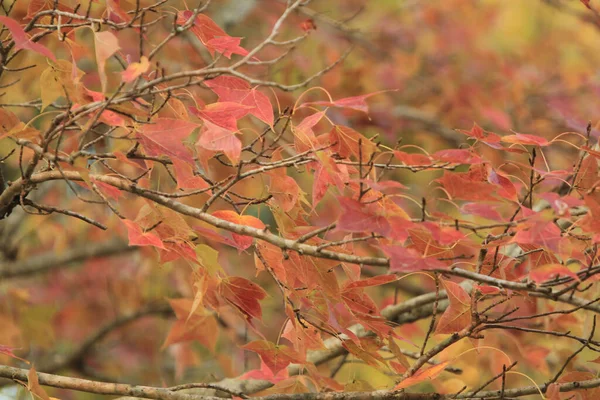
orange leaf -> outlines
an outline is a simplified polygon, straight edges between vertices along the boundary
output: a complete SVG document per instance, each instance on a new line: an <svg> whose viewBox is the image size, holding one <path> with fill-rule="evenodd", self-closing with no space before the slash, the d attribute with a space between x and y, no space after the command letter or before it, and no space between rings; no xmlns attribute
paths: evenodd
<svg viewBox="0 0 600 400"><path fill-rule="evenodd" d="M304 363L304 358L294 350L284 345L276 345L270 341L262 340L257 340L242 346L242 349L252 351L259 354L260 357L270 370L275 375L285 368L291 363Z"/></svg>
<svg viewBox="0 0 600 400"><path fill-rule="evenodd" d="M264 223L259 219L253 216L245 215L240 215L233 211L227 210L220 210L214 212L212 215L218 218L240 225L250 226L259 229L264 229L265 227ZM249 236L232 233L231 235L239 250L244 250L251 246L253 238Z"/></svg>
<svg viewBox="0 0 600 400"><path fill-rule="evenodd" d="M441 334L445 333L448 334L457 332L467 327L471 324L471 307L469 294L459 285L453 282L447 281L442 281L448 295L449 305L441 317L436 328L436 333Z"/></svg>
<svg viewBox="0 0 600 400"><path fill-rule="evenodd" d="M139 63L135 62L129 64L126 70L122 72L122 81L128 83L133 81L141 75L146 72L147 72L150 67L150 62L146 56L142 56Z"/></svg>
<svg viewBox="0 0 600 400"><path fill-rule="evenodd" d="M262 319L262 310L259 301L264 299L267 295L267 294L261 287L250 281L244 278L238 277L230 277L220 282L218 289L220 295L244 314L249 321L252 318Z"/></svg>
<svg viewBox="0 0 600 400"><path fill-rule="evenodd" d="M428 379L432 380L436 378L447 366L449 362L446 361L431 367L424 370L420 370L412 376L404 380L394 387L394 390L397 390L409 387L415 385Z"/></svg>
<svg viewBox="0 0 600 400"><path fill-rule="evenodd" d="M165 249L164 245L162 241L159 236L152 232L144 232L140 226L136 223L132 221L126 220L121 221L126 225L128 232L129 246L152 246L160 248Z"/></svg>

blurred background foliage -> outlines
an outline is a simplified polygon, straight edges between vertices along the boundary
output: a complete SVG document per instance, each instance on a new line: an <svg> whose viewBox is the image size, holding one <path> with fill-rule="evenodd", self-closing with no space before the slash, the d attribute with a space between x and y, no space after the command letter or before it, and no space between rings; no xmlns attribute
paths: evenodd
<svg viewBox="0 0 600 400"><path fill-rule="evenodd" d="M258 76L288 83L299 82L340 57L351 46L350 57L316 82L335 99L381 91L387 91L369 99L370 114L331 109L328 115L334 122L351 126L369 137L377 135L384 144L412 153L464 146L467 138L453 129L470 129L475 122L490 131L505 134L512 130L552 138L564 132L584 133L588 121L592 121L594 139L598 137L600 16L575 0L486 0L470 1L366 0L314 1L301 13L293 15L283 29L283 39L297 37L305 20L312 19L317 28L284 61L259 71ZM179 261L160 266L152 249L145 248L136 253L89 261L79 268L54 270L45 275L0 281L0 343L19 344L29 359L59 358L114 317L166 298L190 294L189 269L180 268ZM229 328L223 327L214 354L198 343L178 344L159 351L168 331L170 322L157 316L141 319L108 334L88 359L85 375L138 383L172 384L184 381L212 380L238 375L258 362L256 357L240 350L235 344L249 332L235 332L241 321L235 314L222 316ZM464 385L475 385L505 360L502 351L521 362L532 377L548 375L548 368L556 365L556 354L570 354L573 343L545 340L529 341L504 333L500 339L490 336L488 346L496 348L467 352L455 364L465 372L459 377L448 375L435 381L436 390L458 390ZM230 35L244 37L242 44L247 50L266 36L286 3L278 0L214 0L207 11ZM26 218L10 241L20 242L19 254L61 251L107 236L80 222L68 220L69 230L60 216ZM160 64L170 72L204 65L211 60L193 38L179 37L161 53ZM389 387L393 379L357 362L345 365L337 377L354 390ZM274 285L265 274L255 277L253 256L222 247L217 260L229 274L251 277L266 288ZM40 92L40 74L48 66L40 64L28 70L19 83L5 92L0 101L8 103L35 99ZM370 294L383 305L408 298L433 285L430 279L417 276L404 280L409 283L401 291L388 287L373 289ZM264 322L257 328L271 340L276 340L285 318L278 293L263 301ZM408 172L396 172L389 176L412 188L412 197L428 196L429 184L440 172L415 175ZM303 101L326 100L323 90L275 94L282 108L293 106L301 94ZM566 156L574 151L566 144L544 154L554 169L570 168ZM99 90L93 50L89 58L78 63L87 86ZM401 345L411 349L411 338L421 338L430 322L424 321L399 328L407 342ZM313 224L318 226L336 218L335 203L324 201ZM245 180L238 192L258 196L264 185ZM192 93L196 102L215 102L215 96L200 87ZM576 332L590 321L561 321L559 317L553 322ZM26 17L28 1L18 1L12 18ZM137 38L119 38L124 51L137 49ZM443 357L457 356L469 348L468 342L451 348ZM33 118L39 111L23 109L15 110L24 122ZM485 150L487 158L499 164L504 160L492 148ZM34 55L24 51L17 64L27 66ZM110 70L117 81L120 65L111 59ZM264 60L278 56L275 48L261 53ZM85 399L90 396L71 392L60 397ZM89 43L88 32L76 32L81 43ZM134 9L135 1L121 0L121 8ZM174 9L186 8L182 1L168 1ZM149 43L158 43L161 32L149 37ZM3 156L10 144L5 140L0 143ZM55 193L58 203L65 191ZM162 35L171 27L167 19ZM257 207L255 215L268 212ZM41 125L50 115L35 121ZM90 43L80 51L91 51ZM217 175L219 166L210 164ZM0 85L11 79L3 76Z"/></svg>

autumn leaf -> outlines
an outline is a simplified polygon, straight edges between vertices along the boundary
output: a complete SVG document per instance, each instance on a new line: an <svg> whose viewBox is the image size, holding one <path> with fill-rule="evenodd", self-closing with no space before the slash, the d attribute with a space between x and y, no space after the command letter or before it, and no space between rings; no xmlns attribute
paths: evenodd
<svg viewBox="0 0 600 400"><path fill-rule="evenodd" d="M45 391L39 383L38 376L36 371L33 366L29 369L28 376L28 380L27 389L34 395L38 398L42 400L51 400L51 398L47 395Z"/></svg>
<svg viewBox="0 0 600 400"><path fill-rule="evenodd" d="M571 278L576 281L580 281L579 276L573 272L566 266L559 264L546 264L536 268L530 271L529 275L530 279L539 284L540 283L551 280L552 278L556 278L560 276L567 276Z"/></svg>
<svg viewBox="0 0 600 400"><path fill-rule="evenodd" d="M268 367L274 375L278 374L282 369L286 368L289 364L294 363L300 364L304 362L304 358L294 350L285 345L277 345L269 341L263 340L258 340L249 343L241 347L242 349L255 352L259 355L261 359Z"/></svg>
<svg viewBox="0 0 600 400"><path fill-rule="evenodd" d="M168 301L176 315L177 320L172 326L166 339L162 346L163 349L172 344L186 342L196 340L210 350L214 350L218 337L218 324L214 316L208 311L200 307L193 309L194 303L192 299L172 299Z"/></svg>
<svg viewBox="0 0 600 400"><path fill-rule="evenodd" d="M386 236L391 229L390 224L382 209L376 203L368 204L363 204L356 200L345 197L337 197L342 210L337 223L337 228L345 231L352 232L368 233L373 232Z"/></svg>
<svg viewBox="0 0 600 400"><path fill-rule="evenodd" d="M515 144L528 145L534 145L542 147L548 146L550 144L547 139L539 136L534 135L526 134L515 133L514 135L510 135L504 136L500 139L504 142Z"/></svg>
<svg viewBox="0 0 600 400"><path fill-rule="evenodd" d="M39 43L31 41L27 34L16 20L13 19L6 16L0 16L0 23L4 25L11 33L15 45L14 47L16 50L23 49L31 50L51 59L56 62L57 60L54 54L46 47Z"/></svg>
<svg viewBox="0 0 600 400"><path fill-rule="evenodd" d="M366 103L366 99L373 96L383 93L387 92L389 90L383 90L363 95L344 98L334 101L330 102L324 101L311 102L303 103L302 107L313 105L329 106L334 107L346 108L367 113L369 112L368 104Z"/></svg>
<svg viewBox="0 0 600 400"><path fill-rule="evenodd" d="M209 150L216 151L222 151L230 160L233 164L237 164L241 154L242 144L233 131L216 125L208 121L205 121L200 137L196 143L196 146Z"/></svg>
<svg viewBox="0 0 600 400"><path fill-rule="evenodd" d="M408 272L435 269L442 269L447 267L445 264L433 257L424 257L415 250L404 246L381 246L382 250L390 257L390 272Z"/></svg>
<svg viewBox="0 0 600 400"><path fill-rule="evenodd" d="M127 220L122 220L126 227L128 231L129 245L132 246L152 246L163 249L165 248L163 242L159 236L152 232L144 232L142 228L135 222Z"/></svg>
<svg viewBox="0 0 600 400"><path fill-rule="evenodd" d="M194 174L193 167L187 162L183 161L178 158L173 158L172 160L176 178L177 180L177 187L181 189L196 189L194 190L206 189L211 186L203 179L201 177Z"/></svg>
<svg viewBox="0 0 600 400"><path fill-rule="evenodd" d="M102 92L106 93L107 86L106 65L106 61L115 53L120 49L118 40L115 34L109 31L105 31L101 32L94 32L96 61L101 84Z"/></svg>
<svg viewBox="0 0 600 400"><path fill-rule="evenodd" d="M204 82L213 92L217 94L220 102L232 102L241 104L250 107L247 112L252 115L271 126L274 122L273 108L269 99L265 94L261 92L256 88L251 88L249 84L244 80L236 77L226 76L224 75Z"/></svg>
<svg viewBox="0 0 600 400"><path fill-rule="evenodd" d="M251 318L262 319L262 309L259 302L265 298L267 294L260 286L244 278L238 277L230 277L220 281L218 288L218 293L228 302L234 306L245 315L249 321Z"/></svg>
<svg viewBox="0 0 600 400"><path fill-rule="evenodd" d="M469 294L459 285L450 281L443 280L442 283L446 290L448 297L449 305L440 318L437 324L436 330L435 332L439 334L449 334L458 332L471 325L471 302Z"/></svg>
<svg viewBox="0 0 600 400"><path fill-rule="evenodd" d="M405 379L393 388L396 390L403 389L408 387L413 386L426 380L432 380L436 378L447 366L450 363L446 361L425 369L417 371L414 375Z"/></svg>
<svg viewBox="0 0 600 400"><path fill-rule="evenodd" d="M207 48L211 48L218 52L223 54L226 58L230 59L233 54L237 54L243 56L248 55L248 51L239 46L242 38L237 37L225 36L220 37L216 37L210 40L206 44Z"/></svg>
<svg viewBox="0 0 600 400"><path fill-rule="evenodd" d="M474 123L472 128L470 131L462 130L457 130L460 132L470 137L484 142L487 144L491 144L493 145L498 144L501 140L500 136L492 132L483 130L477 123Z"/></svg>
<svg viewBox="0 0 600 400"><path fill-rule="evenodd" d="M248 106L245 106L241 104L232 102L218 102L208 105L202 109L198 109L194 107L189 108L191 112L202 120L234 132L238 130L237 125L237 121L246 115L252 107Z"/></svg>
<svg viewBox="0 0 600 400"><path fill-rule="evenodd" d="M332 145L332 150L337 153L343 158L349 158L352 156L364 162L369 161L372 155L377 149L376 145L371 141L350 127L339 125L335 125L329 133L329 138Z"/></svg>
<svg viewBox="0 0 600 400"><path fill-rule="evenodd" d="M167 156L173 159L179 159L192 164L194 163L191 151L183 144L183 140L187 138L198 125L192 122L178 119L162 118L158 118L149 123L141 125L137 130L138 134L138 139L144 148L147 155L156 157Z"/></svg>
<svg viewBox="0 0 600 400"><path fill-rule="evenodd" d="M127 83L132 82L136 79L143 74L147 72L150 67L150 62L146 56L142 56L139 62L133 62L129 64L125 71L121 73L122 77L122 81Z"/></svg>

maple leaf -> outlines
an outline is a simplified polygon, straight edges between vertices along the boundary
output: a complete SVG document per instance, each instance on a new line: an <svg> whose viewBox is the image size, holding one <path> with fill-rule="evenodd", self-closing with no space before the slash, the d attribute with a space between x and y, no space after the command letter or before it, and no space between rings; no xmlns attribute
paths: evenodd
<svg viewBox="0 0 600 400"><path fill-rule="evenodd" d="M237 131L237 121L248 113L251 108L250 106L245 106L241 104L232 102L218 102L208 105L202 109L198 109L194 107L190 107L189 109L193 114L202 119L202 120L226 129L230 131Z"/></svg>
<svg viewBox="0 0 600 400"><path fill-rule="evenodd" d="M294 134L294 143L298 152L304 152L312 149L316 147L317 140L313 128L322 119L325 114L324 112L318 112L307 117L297 125L292 125L292 131Z"/></svg>
<svg viewBox="0 0 600 400"><path fill-rule="evenodd" d="M190 30L206 47L212 56L217 49L210 44L211 40L217 37L229 37L212 19L205 15L200 13L196 17L193 22L192 26ZM185 11L180 11L177 15L177 24L183 25L187 23L194 14L190 9Z"/></svg>
<svg viewBox="0 0 600 400"><path fill-rule="evenodd" d="M0 22L11 32L12 38L15 44L14 48L17 50L20 49L24 49L31 50L51 59L56 62L57 60L53 53L46 47L39 43L33 42L17 21L6 16L0 16Z"/></svg>
<svg viewBox="0 0 600 400"><path fill-rule="evenodd" d="M218 293L227 301L234 306L245 315L249 321L251 318L262 319L262 310L259 301L265 298L267 294L260 286L244 278L238 277L228 277L220 282L218 288Z"/></svg>
<svg viewBox="0 0 600 400"><path fill-rule="evenodd" d="M451 173L447 171L444 171L444 175L436 181L442 185L451 198L455 198L464 200L479 201L493 201L498 199L493 195L495 192L496 186L486 182L472 180L467 173Z"/></svg>
<svg viewBox="0 0 600 400"><path fill-rule="evenodd" d="M461 331L461 330L470 326L471 324L471 302L469 294L459 285L453 282L443 280L442 282L446 290L448 297L449 305L440 318L437 325L435 332L439 334L449 334Z"/></svg>
<svg viewBox="0 0 600 400"><path fill-rule="evenodd" d="M368 104L366 103L366 99L373 96L390 91L391 90L383 90L363 95L344 98L337 100L328 102L324 101L311 102L303 103L301 107L304 107L312 105L330 106L335 107L352 109L357 111L361 111L365 113L369 112Z"/></svg>
<svg viewBox="0 0 600 400"><path fill-rule="evenodd" d="M342 209L342 211L338 219L337 228L343 230L350 232L355 232L366 233L373 232L378 233L384 236L388 234L391 228L388 220L377 203L363 204L356 200L345 197L337 197Z"/></svg>
<svg viewBox="0 0 600 400"><path fill-rule="evenodd" d="M547 264L535 268L534 270L530 271L529 275L530 279L539 284L540 283L551 280L553 278L560 276L567 276L572 278L577 281L581 281L580 280L579 276L573 272L567 267L563 265L559 264Z"/></svg>
<svg viewBox="0 0 600 400"><path fill-rule="evenodd" d="M250 107L248 113L252 115L271 126L274 122L273 108L269 99L265 94L261 92L256 88L251 88L249 84L244 80L236 77L226 76L220 76L214 79L204 82L213 92L217 94L221 102L235 102Z"/></svg>
<svg viewBox="0 0 600 400"><path fill-rule="evenodd" d="M446 265L434 257L424 257L415 250L413 249L402 246L381 246L381 248L390 258L390 272L408 272L425 270L446 268Z"/></svg>
<svg viewBox="0 0 600 400"><path fill-rule="evenodd" d="M27 389L38 398L42 400L51 400L51 399L39 383L37 373L33 365L28 372L28 378Z"/></svg>
<svg viewBox="0 0 600 400"><path fill-rule="evenodd" d="M470 137L481 141L495 148L499 148L497 144L502 140L500 136L492 132L483 130L477 123L474 123L472 128L470 131L462 130L457 130L460 132Z"/></svg>
<svg viewBox="0 0 600 400"><path fill-rule="evenodd" d="M230 159L232 163L237 164L241 154L242 144L239 138L230 130L216 125L208 121L205 121L200 137L196 143L196 145L207 150L216 151L221 151Z"/></svg>
<svg viewBox="0 0 600 400"><path fill-rule="evenodd" d="M259 229L264 229L265 227L264 223L259 219L253 216L247 215L240 215L233 211L227 210L220 210L214 212L212 215L218 218L234 223L234 224L250 226ZM251 246L253 238L249 236L232 233L232 237L237 246L236 247L240 250L244 250Z"/></svg>
<svg viewBox="0 0 600 400"><path fill-rule="evenodd" d="M423 165L428 165L432 164L432 159L428 156L419 153L411 154L396 150L394 151L394 155L397 159L401 161L406 165L412 166Z"/></svg>
<svg viewBox="0 0 600 400"><path fill-rule="evenodd" d="M289 374L287 368L280 370L277 374L273 374L273 372L261 358L261 364L259 369L252 370L245 373L239 378L242 380L246 380L250 379L259 380L264 380L276 384L280 382L289 378Z"/></svg>
<svg viewBox="0 0 600 400"><path fill-rule="evenodd" d="M445 361L431 367L417 371L414 375L405 379L393 388L397 390L413 386L428 379L431 380L435 379L447 366L450 362Z"/></svg>
<svg viewBox="0 0 600 400"><path fill-rule="evenodd" d="M478 164L483 162L483 159L479 156L473 153L473 151L462 149L445 149L437 152L431 155L431 158L436 161L453 163L460 164Z"/></svg>
<svg viewBox="0 0 600 400"><path fill-rule="evenodd" d="M305 362L305 359L293 349L285 345L277 345L269 341L263 340L258 340L249 343L241 347L242 349L255 352L259 355L261 359L271 371L275 375L292 363L301 364Z"/></svg>
<svg viewBox="0 0 600 400"><path fill-rule="evenodd" d="M106 94L107 78L105 69L106 67L106 62L110 57L120 49L118 40L115 34L109 31L104 31L102 32L94 32L96 61L101 84L102 92Z"/></svg>
<svg viewBox="0 0 600 400"><path fill-rule="evenodd" d="M139 62L133 62L129 64L125 71L121 73L122 77L122 81L127 83L132 82L136 79L141 75L147 72L150 67L150 62L146 56L142 56Z"/></svg>
<svg viewBox="0 0 600 400"><path fill-rule="evenodd" d="M172 326L166 339L162 346L163 349L172 344L186 342L196 340L210 350L214 350L218 337L218 324L214 316L205 309L197 307L194 310L194 301L191 299L172 299L168 301L176 315L177 320Z"/></svg>
<svg viewBox="0 0 600 400"><path fill-rule="evenodd" d="M358 132L351 128L340 125L335 125L329 133L329 140L333 145L332 150L337 153L343 158L349 158L351 155L358 159L360 155L362 162L368 162L371 158L372 155L377 149L376 145L371 141Z"/></svg>
<svg viewBox="0 0 600 400"><path fill-rule="evenodd" d="M129 246L152 246L164 249L164 244L159 236L152 232L144 232L138 223L132 221L126 220L121 220L127 228L128 232Z"/></svg>
<svg viewBox="0 0 600 400"><path fill-rule="evenodd" d="M534 145L542 147L548 146L550 144L547 139L539 136L534 135L526 134L515 133L514 135L510 135L504 136L500 139L504 142L515 144L530 145Z"/></svg>
<svg viewBox="0 0 600 400"><path fill-rule="evenodd" d="M188 163L177 158L175 158L172 160L177 182L177 187L181 189L187 188L188 189L205 189L211 186L203 179L199 176L196 176L193 171L193 167Z"/></svg>
<svg viewBox="0 0 600 400"><path fill-rule="evenodd" d="M242 38L237 37L225 36L220 37L216 37L208 41L206 45L211 48L218 52L223 54L226 58L230 59L233 54L236 54L244 56L248 55L248 51L239 46Z"/></svg>
<svg viewBox="0 0 600 400"><path fill-rule="evenodd" d="M158 118L149 123L141 125L138 129L138 139L144 148L147 155L159 157L166 155L172 159L180 159L193 165L194 162L191 151L181 142L187 138L198 125L192 122L178 119L162 118Z"/></svg>
<svg viewBox="0 0 600 400"><path fill-rule="evenodd" d="M270 171L266 174L270 177L270 183L269 192L273 197L273 201L279 205L284 212L290 212L296 205L300 196L300 188L294 179L287 175L282 175L281 171Z"/></svg>

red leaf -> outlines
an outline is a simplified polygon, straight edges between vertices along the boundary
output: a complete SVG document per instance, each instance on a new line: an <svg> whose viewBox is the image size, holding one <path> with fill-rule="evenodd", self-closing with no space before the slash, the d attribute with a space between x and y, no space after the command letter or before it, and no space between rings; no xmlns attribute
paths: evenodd
<svg viewBox="0 0 600 400"><path fill-rule="evenodd" d="M501 139L500 136L492 132L483 130L477 123L474 123L472 128L470 131L462 130L457 130L466 135L475 139L480 140L486 143L490 144L499 143Z"/></svg>
<svg viewBox="0 0 600 400"><path fill-rule="evenodd" d="M548 264L536 268L529 273L530 279L537 283L540 283L551 280L552 278L560 276L568 276L572 278L577 281L580 281L580 278L566 266L559 264Z"/></svg>
<svg viewBox="0 0 600 400"><path fill-rule="evenodd" d="M394 156L405 164L410 166L421 165L428 165L432 164L432 159L428 156L419 153L411 154L400 151L394 151Z"/></svg>
<svg viewBox="0 0 600 400"><path fill-rule="evenodd" d="M335 125L329 133L329 140L333 144L332 150L337 153L343 158L348 158L353 155L357 160L361 157L363 162L369 161L372 155L377 149L376 145L371 141L358 132L351 128L340 125Z"/></svg>
<svg viewBox="0 0 600 400"><path fill-rule="evenodd" d="M249 113L267 124L272 126L274 122L273 108L269 99L266 95L255 88L251 89L250 85L245 81L237 77L221 76L204 83L218 95L221 102L234 102L251 107L248 112Z"/></svg>
<svg viewBox="0 0 600 400"><path fill-rule="evenodd" d="M387 92L387 90L375 92L369 94L363 95L344 98L331 102L324 101L310 102L302 104L302 107L313 105L330 106L335 107L346 108L364 112L367 113L369 112L368 105L365 100L370 97L379 94Z"/></svg>
<svg viewBox="0 0 600 400"><path fill-rule="evenodd" d="M207 48L212 48L216 51L223 54L226 58L231 59L232 54L236 54L244 56L248 55L248 51L243 48L239 46L242 38L237 37L225 36L220 36L222 37L217 37L210 40L206 43Z"/></svg>
<svg viewBox="0 0 600 400"><path fill-rule="evenodd" d="M475 201L490 201L497 200L493 193L495 192L496 186L486 182L476 181L469 179L471 177L466 173L453 173L445 170L442 178L437 179L437 182L441 183L444 188L450 196L452 198Z"/></svg>
<svg viewBox="0 0 600 400"><path fill-rule="evenodd" d="M242 104L231 102L218 102L208 105L203 109L198 109L194 107L189 108L192 113L206 122L208 122L231 131L238 131L237 121L245 116L252 107L242 105Z"/></svg>
<svg viewBox="0 0 600 400"><path fill-rule="evenodd" d="M500 213L496 210L496 206L492 204L487 204L478 202L476 203L468 203L464 204L461 208L461 213L468 215L473 215L496 221L502 221L503 219Z"/></svg>
<svg viewBox="0 0 600 400"><path fill-rule="evenodd" d="M203 130L200 137L196 143L196 145L208 150L215 151L221 151L230 159L232 163L236 164L239 160L241 153L242 144L233 131L221 127L213 124L211 122L205 121Z"/></svg>
<svg viewBox="0 0 600 400"><path fill-rule="evenodd" d="M457 332L471 325L471 303L469 294L459 285L450 281L442 281L448 295L449 305L440 318L436 328L436 333L441 334L449 334Z"/></svg>
<svg viewBox="0 0 600 400"><path fill-rule="evenodd" d="M494 169L490 169L488 177L488 181L493 184L497 185L501 188L497 192L499 196L515 201L517 200L517 193L516 189L510 180L504 176L498 173Z"/></svg>
<svg viewBox="0 0 600 400"><path fill-rule="evenodd" d="M299 152L303 152L315 148L317 140L313 130L314 126L322 119L325 114L324 112L318 112L307 117L299 124L291 127L294 134L294 142L296 146L296 150Z"/></svg>
<svg viewBox="0 0 600 400"><path fill-rule="evenodd" d="M256 340L241 347L244 349L258 353L261 359L268 367L275 376L278 372L287 367L291 363L296 363L300 364L305 362L304 358L294 350L284 345L277 345L269 341L263 340Z"/></svg>
<svg viewBox="0 0 600 400"><path fill-rule="evenodd" d="M404 247L405 246L381 246L382 250L390 257L390 272L408 272L435 269L440 269L447 268L445 264L433 257L422 257L416 250Z"/></svg>
<svg viewBox="0 0 600 400"><path fill-rule="evenodd" d="M193 171L193 167L188 163L180 160L180 159L175 158L172 160L175 171L175 175L177 180L177 187L181 189L187 188L188 189L204 189L210 187L210 186L205 180L198 176L194 175Z"/></svg>
<svg viewBox="0 0 600 400"><path fill-rule="evenodd" d="M345 197L338 197L342 210L337 223L337 228L345 231L352 232L368 233L373 232L378 233L385 236L390 232L390 225L386 217L382 215L377 203L363 204L356 200Z"/></svg>
<svg viewBox="0 0 600 400"><path fill-rule="evenodd" d="M434 160L443 162L447 162L461 164L478 164L484 162L480 157L469 150L461 149L448 149L446 150L442 150L435 153L431 156Z"/></svg>
<svg viewBox="0 0 600 400"><path fill-rule="evenodd" d="M247 215L240 215L233 211L227 210L220 210L214 212L212 215L216 217L236 224L250 226L259 229L264 229L265 227L264 223L259 219L253 216ZM251 246L253 238L249 236L232 233L232 237L239 250L244 250Z"/></svg>
<svg viewBox="0 0 600 400"><path fill-rule="evenodd" d="M117 188L113 186L97 180L93 179L92 179L94 183L98 188L101 192L107 195L115 200L117 200L122 196L122 192Z"/></svg>
<svg viewBox="0 0 600 400"><path fill-rule="evenodd" d="M208 43L216 37L228 37L228 35L209 17L203 14L198 14L195 19L190 30L191 30L206 47L210 54L214 55L215 48ZM185 11L180 11L177 16L177 23L184 26L194 14L190 9Z"/></svg>
<svg viewBox="0 0 600 400"><path fill-rule="evenodd" d="M586 6L588 9L593 10L590 4L590 0L580 0L582 4Z"/></svg>
<svg viewBox="0 0 600 400"><path fill-rule="evenodd" d="M305 19L300 25L300 27L303 31L308 32L312 30L316 30L318 28L317 27L313 19Z"/></svg>
<svg viewBox="0 0 600 400"><path fill-rule="evenodd" d="M129 246L152 246L157 247L163 249L165 248L163 243L159 236L152 232L143 232L141 227L136 223L132 221L126 220L121 221L126 225L128 232Z"/></svg>
<svg viewBox="0 0 600 400"><path fill-rule="evenodd" d="M449 363L446 361L426 369L420 370L412 376L404 380L394 387L394 390L397 390L409 387L424 381L428 379L431 380L435 379L446 367Z"/></svg>
<svg viewBox="0 0 600 400"><path fill-rule="evenodd" d="M21 358L15 355L13 351L15 348L4 345L0 345L0 353L19 360L25 362L25 363L29 363L28 361Z"/></svg>
<svg viewBox="0 0 600 400"><path fill-rule="evenodd" d="M218 290L219 294L227 301L234 306L245 315L248 320L252 318L262 319L262 310L259 301L263 300L268 294L258 285L244 278L238 277L230 277L223 280L219 283Z"/></svg>
<svg viewBox="0 0 600 400"><path fill-rule="evenodd" d="M528 145L547 146L550 144L547 139L539 136L527 134L516 133L513 135L504 136L500 139L505 142L516 144Z"/></svg>
<svg viewBox="0 0 600 400"><path fill-rule="evenodd" d="M54 61L58 61L57 60L53 53L46 47L39 43L32 42L26 33L17 21L13 19L6 16L0 16L0 23L6 26L11 33L13 42L14 40L16 50L21 49L26 49L31 50L47 57Z"/></svg>
<svg viewBox="0 0 600 400"><path fill-rule="evenodd" d="M147 155L159 157L166 155L172 159L179 159L192 164L194 163L191 151L183 144L183 140L189 136L198 125L192 122L178 119L163 118L159 118L150 123L142 125L138 132L138 139L144 148Z"/></svg>

